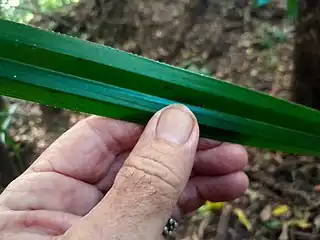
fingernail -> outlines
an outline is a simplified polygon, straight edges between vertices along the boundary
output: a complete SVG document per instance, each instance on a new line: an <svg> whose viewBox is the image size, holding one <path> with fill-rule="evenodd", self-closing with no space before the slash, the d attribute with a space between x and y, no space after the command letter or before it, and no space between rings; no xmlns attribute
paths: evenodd
<svg viewBox="0 0 320 240"><path fill-rule="evenodd" d="M157 138L173 143L180 144L184 144L189 138L193 128L194 124L194 120L191 114L188 110L183 107L178 107L174 106L176 107L171 107L166 109L161 113L156 131Z"/></svg>

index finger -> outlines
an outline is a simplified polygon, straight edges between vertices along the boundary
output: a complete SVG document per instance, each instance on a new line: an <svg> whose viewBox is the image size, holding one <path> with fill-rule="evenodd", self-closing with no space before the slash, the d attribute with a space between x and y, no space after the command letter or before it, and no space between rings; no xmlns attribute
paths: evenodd
<svg viewBox="0 0 320 240"><path fill-rule="evenodd" d="M137 124L120 121L101 117L93 116L79 122L71 128L55 141L27 170L25 174L32 172L45 172L52 171L83 181L92 184L99 180L108 170L118 154L133 147L143 131L143 127Z"/></svg>

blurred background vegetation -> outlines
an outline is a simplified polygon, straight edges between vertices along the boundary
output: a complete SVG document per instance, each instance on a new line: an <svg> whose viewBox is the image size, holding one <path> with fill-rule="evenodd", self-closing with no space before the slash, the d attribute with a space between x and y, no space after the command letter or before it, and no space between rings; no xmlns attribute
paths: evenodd
<svg viewBox="0 0 320 240"><path fill-rule="evenodd" d="M286 0L274 0L258 7L253 1L243 0L91 0L0 0L0 17L6 19L69 35L110 46L194 71L199 72L280 98L296 102L319 109L320 105L320 67L320 36L319 17L320 1L299 0L299 15L294 18L288 17ZM224 203L207 203L197 211L187 216L175 239L195 240L206 239L260 239L296 240L301 239L320 239L320 164L317 158L291 155L279 152L271 152L253 148L247 148L249 155L249 165L245 170L251 181L249 190L240 198L232 202ZM28 167L58 136L87 115L64 110L51 108L33 103L5 97L0 97L0 190Z"/></svg>
<svg viewBox="0 0 320 240"><path fill-rule="evenodd" d="M79 1L73 0L28 0L1 0L0 3L1 8L0 17L13 21L22 23L26 23L30 22L33 18L44 17L48 17L48 15L60 8L72 3L76 3Z"/></svg>

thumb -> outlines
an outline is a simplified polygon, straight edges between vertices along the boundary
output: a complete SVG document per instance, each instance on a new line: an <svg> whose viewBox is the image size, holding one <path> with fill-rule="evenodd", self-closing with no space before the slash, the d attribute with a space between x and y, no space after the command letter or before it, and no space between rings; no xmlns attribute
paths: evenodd
<svg viewBox="0 0 320 240"><path fill-rule="evenodd" d="M195 117L186 107L179 105L173 105L159 111L151 118L139 140L120 170L111 189L105 197L85 218L86 223L81 227L85 232L83 236L77 235L77 239L88 239L89 236L93 239L128 239L132 240L137 239L160 239L164 226L171 214L177 202L180 195L185 187L190 176L193 165L199 138L199 128Z"/></svg>

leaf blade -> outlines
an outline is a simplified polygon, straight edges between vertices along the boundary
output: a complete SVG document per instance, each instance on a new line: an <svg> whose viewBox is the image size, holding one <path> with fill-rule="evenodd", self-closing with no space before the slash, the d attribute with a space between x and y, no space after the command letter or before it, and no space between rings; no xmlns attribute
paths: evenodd
<svg viewBox="0 0 320 240"><path fill-rule="evenodd" d="M188 103L196 106L208 108L281 126L311 133L320 134L320 112L268 96L264 94L225 82L162 63L131 54L112 48L63 35L45 31L20 24L13 23L1 20L0 27L4 34L0 34L0 58L15 60L73 75L86 78L134 90L184 103ZM301 125L301 120L308 124ZM234 107L235 104L241 105L238 108ZM53 65L51 58L56 60ZM10 54L16 52L20 54Z"/></svg>
<svg viewBox="0 0 320 240"><path fill-rule="evenodd" d="M99 83L89 80L29 66L21 63L0 60L0 75L1 87L0 94L7 94L14 91L10 96L24 98L29 97L29 100L39 102L45 98L43 104L52 104L57 106L59 99L65 100L67 94L78 96L77 100L73 100L67 108L79 111L85 111L90 113L94 113L93 106L99 102L99 109L108 107L108 111L102 111L98 112L99 115L111 117L124 120L133 121L144 125L154 112L166 106L175 102L170 100L148 95L130 90ZM257 121L198 107L190 104L186 104L194 113L199 121L200 127L201 135L219 140L235 142L247 145L251 145L261 147L269 147L291 152L293 151L317 154L318 151L314 152L313 148L319 149L316 143L320 141L320 137L301 132L294 131ZM84 97L92 101L84 105L82 103ZM65 107L68 103L64 101L60 103L60 107ZM304 140L302 141L295 141L296 138ZM55 96L49 100L50 95ZM36 89L31 86L41 87ZM102 102L108 104L103 106ZM15 72L14 76L11 72Z"/></svg>
<svg viewBox="0 0 320 240"><path fill-rule="evenodd" d="M261 93L181 69L100 45L61 35L6 21L0 20L0 28L3 32L0 36L0 72L1 94L25 99L59 107L101 115L144 124L154 112L169 104L178 102L189 106L198 118L202 136L259 147L267 148L294 153L300 153L318 155L320 151L316 143L320 141L320 112L271 97ZM60 100L68 98L70 102Z"/></svg>

